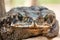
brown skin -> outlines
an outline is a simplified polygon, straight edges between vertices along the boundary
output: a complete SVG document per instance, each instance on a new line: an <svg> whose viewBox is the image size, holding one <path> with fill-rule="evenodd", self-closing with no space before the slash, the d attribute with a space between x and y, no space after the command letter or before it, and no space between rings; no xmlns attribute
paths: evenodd
<svg viewBox="0 0 60 40"><path fill-rule="evenodd" d="M19 27L11 27L11 28L5 27L7 30L6 32L3 32L4 30L0 32L2 37L1 38L3 38L5 40L5 39L7 40L10 39L11 40L13 39L13 40L17 40L20 39L21 40L26 38L28 38L33 36L46 36L49 39L53 38L53 36L49 37L49 35L46 35L49 34L49 32L46 33L43 33L43 35L41 35L42 34L42 31L39 28L36 29L36 28L33 29L33 28L19 28ZM45 30L46 28L43 29ZM11 39L11 38L13 38ZM2 28L1 28L2 29ZM45 32L45 31L44 31ZM50 32L51 32L51 31ZM51 33L52 34L52 33ZM20 36L19 36L20 35ZM6 38L7 37L7 38ZM14 39L15 38L15 39Z"/></svg>
<svg viewBox="0 0 60 40"><path fill-rule="evenodd" d="M59 27L58 23L55 18L51 17L54 16L56 15L49 16L51 15L48 15L48 19L49 18L53 20L50 27L50 24L48 28L44 27L42 27L42 28L38 26L38 28L36 24L34 24L30 27L21 27L11 26L10 23L12 23L12 20L13 16L19 16L17 15L9 15L11 16L10 20L11 18L10 22L8 19L7 21L7 16L5 21L4 19L3 19L1 24L0 25L2 24L1 28L0 29L0 39L7 40L19 40L26 39L31 37L40 36L44 36L48 38L49 40L57 36L59 31ZM41 23L39 21L41 20L39 20L38 23ZM13 13L11 14L14 14L14 10ZM42 23L44 21L43 19ZM18 20L17 17L16 19ZM15 20L14 20L13 21L17 21ZM49 11L48 13L50 13ZM11 13L11 12L10 11L10 13ZM52 13L53 13L53 12L52 11ZM3 20L4 20L4 21L3 22ZM43 26L44 26L44 25L43 24ZM49 31L48 32L48 30L49 30Z"/></svg>
<svg viewBox="0 0 60 40"><path fill-rule="evenodd" d="M33 36L38 36L39 35L39 36L42 34L42 31L41 32L39 28L19 28L19 27L12 27L12 28L7 28L7 27L4 27L9 31L6 32L5 33L2 31L3 33L0 34L2 35L3 38L5 40L5 39L8 40L8 39L13 37L13 40L18 40L18 39L25 39L25 38L28 38ZM8 35L10 35L8 36ZM10 37L8 38L8 37ZM45 28L44 28L45 29ZM5 36L4 36L5 35ZM13 35L13 36L12 36ZM20 35L20 36L19 35ZM6 38L7 37L7 38ZM14 39L15 38L15 39ZM11 40L11 39L10 40Z"/></svg>

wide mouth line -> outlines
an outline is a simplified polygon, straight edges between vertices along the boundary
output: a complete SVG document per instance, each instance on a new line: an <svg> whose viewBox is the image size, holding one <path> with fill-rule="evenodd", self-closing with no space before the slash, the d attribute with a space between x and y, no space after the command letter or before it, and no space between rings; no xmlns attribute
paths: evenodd
<svg viewBox="0 0 60 40"><path fill-rule="evenodd" d="M24 27L29 28L35 28L33 27L37 28L41 28L45 27L43 28L47 27L47 28L51 26L49 25L39 25L35 23L31 22L33 23L29 25L27 24L12 24L11 26L15 27L19 27L26 28Z"/></svg>

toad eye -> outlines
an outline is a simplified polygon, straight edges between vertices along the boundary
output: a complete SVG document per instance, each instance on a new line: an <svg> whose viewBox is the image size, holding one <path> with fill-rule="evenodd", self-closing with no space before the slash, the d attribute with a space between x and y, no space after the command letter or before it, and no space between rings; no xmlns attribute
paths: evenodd
<svg viewBox="0 0 60 40"><path fill-rule="evenodd" d="M47 21L47 23L51 24L53 21L55 17L54 15L46 15L44 19L44 21Z"/></svg>
<svg viewBox="0 0 60 40"><path fill-rule="evenodd" d="M18 18L21 22L23 20L23 16L20 14L18 14Z"/></svg>
<svg viewBox="0 0 60 40"><path fill-rule="evenodd" d="M25 23L28 19L28 17L24 17L23 20Z"/></svg>
<svg viewBox="0 0 60 40"><path fill-rule="evenodd" d="M32 18L28 17L24 17L23 20L23 21L28 23L32 23Z"/></svg>

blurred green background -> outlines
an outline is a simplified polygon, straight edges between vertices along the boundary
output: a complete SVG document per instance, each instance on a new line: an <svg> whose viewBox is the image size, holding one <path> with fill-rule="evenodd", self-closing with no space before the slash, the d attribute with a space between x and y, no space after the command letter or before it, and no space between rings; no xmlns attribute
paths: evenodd
<svg viewBox="0 0 60 40"><path fill-rule="evenodd" d="M55 4L59 4L60 2L60 0L38 0L38 2L43 4L45 3L52 4L50 3Z"/></svg>
<svg viewBox="0 0 60 40"><path fill-rule="evenodd" d="M59 4L60 2L60 0L38 0L38 3L41 4L46 4L44 3L52 4L50 3L55 4ZM27 0L11 0L14 2L12 3L18 4L22 4Z"/></svg>
<svg viewBox="0 0 60 40"><path fill-rule="evenodd" d="M36 0L38 1L38 5L45 4L60 4L60 0ZM27 4L31 1L29 0L10 0L10 4L15 5L25 5L25 2L28 1L29 1Z"/></svg>
<svg viewBox="0 0 60 40"><path fill-rule="evenodd" d="M5 6L8 8L18 7L23 6L30 6L31 4L31 0L5 0ZM54 4L52 5L59 4L60 4L60 0L34 0L37 1L37 5L40 5L38 6L43 5L49 5L52 4L50 5Z"/></svg>

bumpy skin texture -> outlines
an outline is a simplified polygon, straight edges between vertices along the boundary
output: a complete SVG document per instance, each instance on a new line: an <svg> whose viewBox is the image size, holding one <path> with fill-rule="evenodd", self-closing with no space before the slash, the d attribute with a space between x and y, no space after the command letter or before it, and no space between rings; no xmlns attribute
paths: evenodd
<svg viewBox="0 0 60 40"><path fill-rule="evenodd" d="M57 20L56 22L52 27L48 33L44 35L48 38L52 38L56 37L59 33L59 28Z"/></svg>
<svg viewBox="0 0 60 40"><path fill-rule="evenodd" d="M19 7L11 9L8 13L7 11L7 16L6 17L2 17L0 20L0 40L22 40L23 39L32 37L37 36L44 36L48 38L53 38L57 36L59 31L59 27L58 22L55 17L55 13L52 13L54 12L48 9L49 8L44 7L40 6L42 7L33 6L31 7ZM46 33L39 32L42 31L40 29L36 29L36 27L34 30L37 30L36 32L32 32L34 31L33 30L33 29L25 28L25 29L19 27L15 27L11 26L12 23L15 24L20 21L20 24L23 19L23 23L26 23L24 24L29 23L27 24L28 26L32 24L32 22L35 23L39 24L37 25L42 25L42 22L43 24L46 20L48 24L52 24L50 29L51 30ZM25 20L24 17L25 17L28 16L28 19ZM40 21L42 20L38 18L44 18L44 20L42 19L44 21ZM52 23L50 22L55 21ZM35 25L33 26L35 27ZM32 30L31 32L30 30L31 30ZM32 13L32 11L33 11L33 12ZM16 17L17 17L17 18L16 19ZM35 19L34 20L34 18L35 18ZM48 20L47 21L47 19L48 19Z"/></svg>

